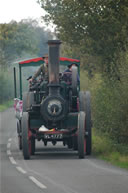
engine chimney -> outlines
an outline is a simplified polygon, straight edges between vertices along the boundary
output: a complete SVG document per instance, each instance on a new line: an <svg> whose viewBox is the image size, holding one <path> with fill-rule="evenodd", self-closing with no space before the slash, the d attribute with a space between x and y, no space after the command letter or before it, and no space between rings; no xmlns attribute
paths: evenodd
<svg viewBox="0 0 128 193"><path fill-rule="evenodd" d="M49 83L53 83L55 84L59 83L59 54L61 41L59 40L50 40L48 41L49 51Z"/></svg>
<svg viewBox="0 0 128 193"><path fill-rule="evenodd" d="M59 92L59 87L57 86L59 83L59 64L60 52L59 54L60 50L60 46L61 42L60 40L50 40L48 41L49 51L49 62L48 66L49 76L49 95L57 94L58 96Z"/></svg>

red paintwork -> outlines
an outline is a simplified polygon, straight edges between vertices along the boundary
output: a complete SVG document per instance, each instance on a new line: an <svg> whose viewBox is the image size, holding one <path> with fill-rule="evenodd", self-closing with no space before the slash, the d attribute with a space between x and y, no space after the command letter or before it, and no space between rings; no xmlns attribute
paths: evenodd
<svg viewBox="0 0 128 193"><path fill-rule="evenodd" d="M44 61L45 60L41 57L37 58L31 59L28 60L22 61L18 64L23 64L27 63L34 62ZM73 59L64 57L60 57L60 61L66 61L75 62L79 62L81 61L77 59Z"/></svg>
<svg viewBox="0 0 128 193"><path fill-rule="evenodd" d="M21 64L33 62L38 62L42 60L43 61L45 60L41 57L37 58L36 58L23 61L18 64Z"/></svg>
<svg viewBox="0 0 128 193"><path fill-rule="evenodd" d="M75 62L79 62L81 61L77 59L73 59L64 57L60 57L60 61L66 61Z"/></svg>
<svg viewBox="0 0 128 193"><path fill-rule="evenodd" d="M39 133L50 134L65 134L70 132L67 130L62 131L58 131L54 130L56 131L39 131Z"/></svg>

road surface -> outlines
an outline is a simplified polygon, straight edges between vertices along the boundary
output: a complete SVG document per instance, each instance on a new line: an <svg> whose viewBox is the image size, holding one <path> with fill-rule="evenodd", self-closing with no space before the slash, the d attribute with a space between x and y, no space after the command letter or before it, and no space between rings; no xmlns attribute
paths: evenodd
<svg viewBox="0 0 128 193"><path fill-rule="evenodd" d="M44 147L42 142L37 143L36 155L32 156L30 160L23 160L22 152L18 150L16 128L16 121L13 109L8 109L8 110L0 114L0 174L0 193L65 193L128 193L128 171L113 166L103 161L96 159L93 157L86 156L85 159L78 159L77 151L72 151L65 147L60 143L55 146L53 146L49 143L47 147Z"/></svg>

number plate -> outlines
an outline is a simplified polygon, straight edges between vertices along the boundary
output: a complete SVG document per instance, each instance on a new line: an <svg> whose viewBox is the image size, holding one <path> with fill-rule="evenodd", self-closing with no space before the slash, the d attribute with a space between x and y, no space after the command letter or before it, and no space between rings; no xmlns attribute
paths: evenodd
<svg viewBox="0 0 128 193"><path fill-rule="evenodd" d="M47 139L62 139L63 138L63 134L44 134L44 138Z"/></svg>

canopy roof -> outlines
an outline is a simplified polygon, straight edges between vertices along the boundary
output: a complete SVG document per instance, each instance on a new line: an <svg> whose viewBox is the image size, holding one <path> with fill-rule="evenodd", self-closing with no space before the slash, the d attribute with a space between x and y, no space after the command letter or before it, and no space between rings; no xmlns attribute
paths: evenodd
<svg viewBox="0 0 128 193"><path fill-rule="evenodd" d="M37 66L38 66L44 63L44 59L41 57L38 58L35 58L19 62L20 67ZM60 65L63 65L67 66L71 64L72 63L76 63L79 67L80 63L80 60L76 59L67 58L63 57L60 57Z"/></svg>

